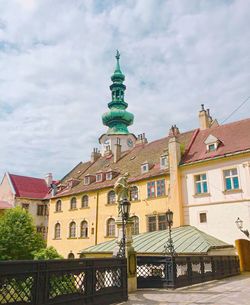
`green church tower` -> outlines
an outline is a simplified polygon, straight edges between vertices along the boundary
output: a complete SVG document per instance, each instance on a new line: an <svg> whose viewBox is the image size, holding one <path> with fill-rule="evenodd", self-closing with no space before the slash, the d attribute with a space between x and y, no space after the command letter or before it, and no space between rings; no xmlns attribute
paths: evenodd
<svg viewBox="0 0 250 305"><path fill-rule="evenodd" d="M133 124L134 116L133 114L126 111L128 104L124 100L124 93L127 87L123 84L125 77L122 72L120 68L119 60L121 55L117 49L116 60L117 60L116 67L114 73L111 77L113 84L111 84L110 88L112 95L112 101L108 105L109 111L103 114L102 119L104 125L109 127L109 128L106 134L129 134L128 126Z"/></svg>
<svg viewBox="0 0 250 305"><path fill-rule="evenodd" d="M108 131L99 138L99 142L101 145L101 151L102 155L113 153L117 157L117 151L124 151L130 149L134 147L137 139L136 136L128 131L128 126L133 125L134 115L126 110L128 104L124 100L124 93L127 87L123 84L125 77L121 70L119 61L120 59L120 54L117 50L116 57L116 65L114 73L111 77L112 83L110 86L112 96L112 100L108 104L109 111L103 114L102 119L104 125L108 127Z"/></svg>

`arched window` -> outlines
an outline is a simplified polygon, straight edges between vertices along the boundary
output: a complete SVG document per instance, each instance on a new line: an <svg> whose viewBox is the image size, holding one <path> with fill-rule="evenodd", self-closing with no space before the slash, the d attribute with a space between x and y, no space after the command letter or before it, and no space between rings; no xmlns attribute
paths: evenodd
<svg viewBox="0 0 250 305"><path fill-rule="evenodd" d="M82 221L80 227L80 237L83 238L87 238L88 236L88 225L87 221Z"/></svg>
<svg viewBox="0 0 250 305"><path fill-rule="evenodd" d="M62 208L62 205L61 200L58 200L56 203L56 212L61 212Z"/></svg>
<svg viewBox="0 0 250 305"><path fill-rule="evenodd" d="M131 221L133 221L133 224L131 228L132 230L132 235L138 235L139 233L139 218L137 216L133 216L132 218L131 216Z"/></svg>
<svg viewBox="0 0 250 305"><path fill-rule="evenodd" d="M107 222L107 236L112 237L116 236L115 235L115 220L113 218L109 218Z"/></svg>
<svg viewBox="0 0 250 305"><path fill-rule="evenodd" d="M71 251L68 255L68 259L74 259L75 257L73 253Z"/></svg>
<svg viewBox="0 0 250 305"><path fill-rule="evenodd" d="M86 195L85 194L82 198L82 203L81 207L84 208L88 207L89 197Z"/></svg>
<svg viewBox="0 0 250 305"><path fill-rule="evenodd" d="M110 191L108 194L108 199L107 197L108 201L108 204L114 204L116 202L116 198L115 193L114 191Z"/></svg>
<svg viewBox="0 0 250 305"><path fill-rule="evenodd" d="M71 198L70 205L70 209L76 209L76 204L77 200L76 202L76 197L72 197L74 198Z"/></svg>
<svg viewBox="0 0 250 305"><path fill-rule="evenodd" d="M54 235L55 239L60 239L60 236L61 226L58 222L55 226Z"/></svg>
<svg viewBox="0 0 250 305"><path fill-rule="evenodd" d="M71 238L75 238L76 236L76 223L73 221L72 221L69 226L69 237Z"/></svg>
<svg viewBox="0 0 250 305"><path fill-rule="evenodd" d="M138 194L138 190L137 186L133 186L132 188L131 186L130 193L130 199L131 201L135 201L139 199Z"/></svg>

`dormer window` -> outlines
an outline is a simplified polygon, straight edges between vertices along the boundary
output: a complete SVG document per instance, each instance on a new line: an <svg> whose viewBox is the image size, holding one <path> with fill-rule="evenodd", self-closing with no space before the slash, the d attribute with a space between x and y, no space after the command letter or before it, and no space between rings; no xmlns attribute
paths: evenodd
<svg viewBox="0 0 250 305"><path fill-rule="evenodd" d="M163 169L167 168L168 166L168 155L162 155L160 158L160 168Z"/></svg>
<svg viewBox="0 0 250 305"><path fill-rule="evenodd" d="M108 172L106 174L106 180L112 180L113 179L113 175L112 171Z"/></svg>
<svg viewBox="0 0 250 305"><path fill-rule="evenodd" d="M141 173L143 174L148 172L149 170L149 163L148 162L144 162L141 166Z"/></svg>
<svg viewBox="0 0 250 305"><path fill-rule="evenodd" d="M86 176L85 178L84 176L84 184L86 185L90 184L90 176Z"/></svg>
<svg viewBox="0 0 250 305"><path fill-rule="evenodd" d="M98 173L97 175L96 173L96 182L100 182L104 179L102 179L103 175L102 173Z"/></svg>
<svg viewBox="0 0 250 305"><path fill-rule="evenodd" d="M207 138L204 143L206 144L206 148L207 152L211 152L216 151L220 143L221 143L219 139L214 136L210 134Z"/></svg>
<svg viewBox="0 0 250 305"><path fill-rule="evenodd" d="M209 144L208 146L208 150L209 152L214 151L216 150L216 146L214 142L213 144Z"/></svg>

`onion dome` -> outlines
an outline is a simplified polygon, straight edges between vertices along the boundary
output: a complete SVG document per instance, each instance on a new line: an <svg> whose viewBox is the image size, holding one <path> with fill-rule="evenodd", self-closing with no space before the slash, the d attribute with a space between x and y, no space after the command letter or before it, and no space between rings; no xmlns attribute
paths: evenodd
<svg viewBox="0 0 250 305"><path fill-rule="evenodd" d="M133 124L134 116L133 114L126 111L128 104L124 100L124 93L127 87L123 84L125 77L122 72L120 68L119 60L121 55L117 49L116 58L117 61L115 71L111 77L112 83L110 87L111 92L112 96L112 101L108 105L109 111L103 114L102 119L104 125L109 127L107 134L129 134L128 126Z"/></svg>

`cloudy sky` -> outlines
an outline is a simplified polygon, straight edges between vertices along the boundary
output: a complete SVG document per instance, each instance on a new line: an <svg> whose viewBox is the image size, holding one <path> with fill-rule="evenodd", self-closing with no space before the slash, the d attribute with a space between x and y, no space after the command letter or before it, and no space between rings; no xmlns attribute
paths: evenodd
<svg viewBox="0 0 250 305"><path fill-rule="evenodd" d="M52 172L56 178L60 178L81 160L88 160L92 149L98 145L98 137L107 130L101 123L101 114L107 110L107 104L110 100L110 77L114 69L115 61L115 50L119 49L121 53L121 66L126 77L128 110L135 114L135 123L129 130L136 134L145 132L150 141L165 136L172 124L177 124L181 131L197 128L198 124L197 113L202 102L211 110L212 115L221 122L250 95L250 1L244 0L208 0L204 1L192 0L169 1L163 0L114 1L108 0L93 1L81 0L0 0L0 177L6 171L19 174L42 177L48 172ZM226 122L249 117L250 105L249 101Z"/></svg>

